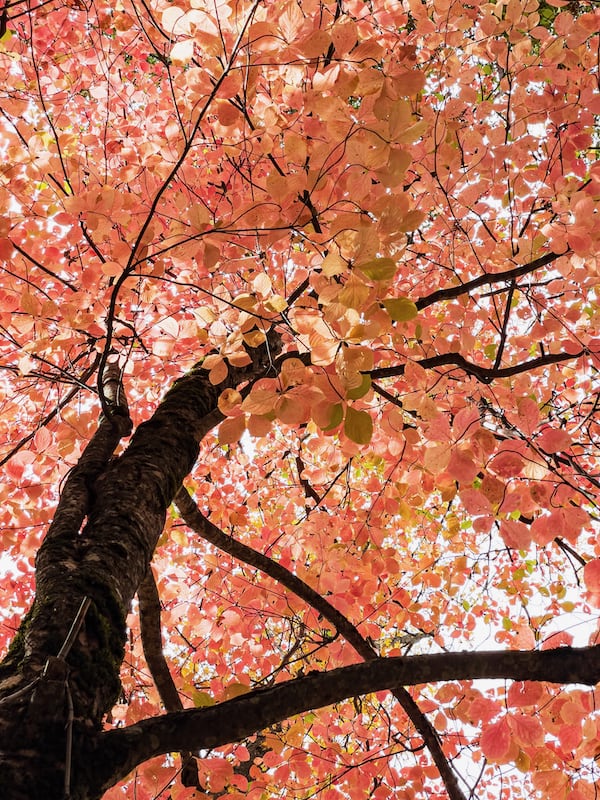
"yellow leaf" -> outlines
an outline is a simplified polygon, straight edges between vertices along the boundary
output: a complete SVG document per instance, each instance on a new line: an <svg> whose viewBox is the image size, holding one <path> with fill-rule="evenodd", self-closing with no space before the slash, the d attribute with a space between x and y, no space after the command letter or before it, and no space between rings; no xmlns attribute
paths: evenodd
<svg viewBox="0 0 600 800"><path fill-rule="evenodd" d="M182 528L173 528L170 534L170 538L178 545L182 547L186 546L188 543L188 538L185 532Z"/></svg>
<svg viewBox="0 0 600 800"><path fill-rule="evenodd" d="M202 708L209 707L215 705L215 700L208 692L198 691L193 694L192 698L195 708Z"/></svg>
<svg viewBox="0 0 600 800"><path fill-rule="evenodd" d="M281 312L287 308L287 301L280 295L274 295L265 302L265 306L269 311L277 313Z"/></svg>
<svg viewBox="0 0 600 800"><path fill-rule="evenodd" d="M524 751L520 749L517 757L515 760L515 764L517 768L520 772L527 773L530 771L531 763L530 757Z"/></svg>
<svg viewBox="0 0 600 800"><path fill-rule="evenodd" d="M256 306L257 302L256 298L248 294L241 294L234 299L235 306L244 310L249 311L253 310Z"/></svg>
<svg viewBox="0 0 600 800"><path fill-rule="evenodd" d="M364 304L369 296L370 288L353 276L347 282L344 287L340 292L338 296L338 301L343 305L348 308L360 309Z"/></svg>
<svg viewBox="0 0 600 800"><path fill-rule="evenodd" d="M412 319L417 315L418 310L414 302L405 297L401 297L399 298L389 298L384 300L383 304L392 319L393 320L399 322L407 321Z"/></svg>
<svg viewBox="0 0 600 800"><path fill-rule="evenodd" d="M339 403L332 406L330 414L329 422L327 426L324 430L331 430L336 427L342 422L343 416L343 407L341 403Z"/></svg>
<svg viewBox="0 0 600 800"><path fill-rule="evenodd" d="M247 345L253 348L257 347L265 341L266 337L263 331L257 329L253 329L253 330L243 334L243 338Z"/></svg>
<svg viewBox="0 0 600 800"><path fill-rule="evenodd" d="M334 252L330 252L324 259L322 263L322 272L324 276L329 277L342 274L348 270L348 263L338 254Z"/></svg>
<svg viewBox="0 0 600 800"><path fill-rule="evenodd" d="M361 270L369 279L378 281L391 280L395 275L397 266L395 261L390 258L377 258L356 266L356 268Z"/></svg>
<svg viewBox="0 0 600 800"><path fill-rule="evenodd" d="M373 423L370 415L366 411L356 410L349 406L346 411L346 416L344 422L344 432L348 438L357 444L367 444L371 441L373 430Z"/></svg>
<svg viewBox="0 0 600 800"><path fill-rule="evenodd" d="M226 687L223 696L223 700L227 700L235 698L250 692L251 688L249 685L240 683L233 683Z"/></svg>

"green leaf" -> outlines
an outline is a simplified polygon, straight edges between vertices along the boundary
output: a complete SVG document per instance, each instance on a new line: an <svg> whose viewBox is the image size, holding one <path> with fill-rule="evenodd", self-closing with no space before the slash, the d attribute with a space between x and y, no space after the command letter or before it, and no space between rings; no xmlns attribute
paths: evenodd
<svg viewBox="0 0 600 800"><path fill-rule="evenodd" d="M355 400L360 398L364 396L370 390L371 386L371 377L367 374L363 374L361 382L358 386L354 387L346 392L346 396L348 399Z"/></svg>
<svg viewBox="0 0 600 800"><path fill-rule="evenodd" d="M356 268L360 270L371 280L382 281L391 280L395 275L397 267L396 263L393 259L387 258L377 258L356 266Z"/></svg>
<svg viewBox="0 0 600 800"><path fill-rule="evenodd" d="M358 444L367 444L371 441L373 430L373 423L370 415L365 411L356 410L349 406L347 409L344 424L344 432L349 439Z"/></svg>
<svg viewBox="0 0 600 800"><path fill-rule="evenodd" d="M331 430L335 428L342 422L343 416L343 407L341 403L339 403L332 406L331 410L330 419L328 424L323 430L327 431Z"/></svg>
<svg viewBox="0 0 600 800"><path fill-rule="evenodd" d="M418 313L417 305L406 297L400 297L398 298L392 298L384 299L383 304L392 319L397 322L402 322L412 320Z"/></svg>

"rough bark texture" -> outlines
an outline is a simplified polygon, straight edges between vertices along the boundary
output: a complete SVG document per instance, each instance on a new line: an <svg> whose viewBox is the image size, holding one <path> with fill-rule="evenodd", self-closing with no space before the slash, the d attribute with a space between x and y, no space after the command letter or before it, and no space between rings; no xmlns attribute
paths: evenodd
<svg viewBox="0 0 600 800"><path fill-rule="evenodd" d="M231 369L227 380L217 387L211 385L200 363L174 384L151 419L139 426L125 452L119 457L110 459L119 439L129 429L119 421L127 416L117 397L112 403L112 420L103 420L80 461L67 482L57 512L36 560L36 600L21 626L0 669L0 786L4 800L61 800L68 791L74 800L100 796L87 791L94 782L86 773L95 767L81 758L89 737L98 734L104 715L110 710L120 690L119 671L124 651L126 614L137 588L146 573L170 503L197 458L201 439L221 418L216 402L222 390L264 374L270 367L276 341L251 351L252 360L247 367ZM91 600L80 629L67 654L57 659L84 598Z"/></svg>

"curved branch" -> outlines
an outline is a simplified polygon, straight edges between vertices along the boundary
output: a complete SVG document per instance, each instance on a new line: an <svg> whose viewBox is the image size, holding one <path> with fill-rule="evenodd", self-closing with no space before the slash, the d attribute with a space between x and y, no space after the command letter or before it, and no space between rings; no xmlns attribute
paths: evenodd
<svg viewBox="0 0 600 800"><path fill-rule="evenodd" d="M73 539L79 531L84 518L89 508L89 495L95 480L107 465L122 437L130 434L132 425L124 392L122 388L119 368L113 364L108 364L101 379L112 416L110 420L101 415L97 429L84 450L75 467L70 471L63 487L55 515L47 533L46 540L63 537Z"/></svg>
<svg viewBox="0 0 600 800"><path fill-rule="evenodd" d="M150 567L138 590L140 627L143 651L145 659L165 709L169 712L183 711L183 705L177 690L164 655L161 630L161 615L160 600L155 580ZM184 786L188 787L192 786L199 787L199 781L197 764L194 755L188 751L181 751L181 758L182 769L181 781Z"/></svg>
<svg viewBox="0 0 600 800"><path fill-rule="evenodd" d="M378 654L374 647L369 644L354 625L319 593L287 569L270 558L226 535L203 515L183 486L175 497L175 502L186 524L200 536L223 551L243 562L259 569L293 592L327 619L365 661L376 659ZM408 691L400 685L392 689L393 694L400 704L427 746L442 778L450 800L464 800L464 796L458 784L457 778L444 754L437 734Z"/></svg>
<svg viewBox="0 0 600 800"><path fill-rule="evenodd" d="M411 686L442 681L488 679L545 681L560 684L578 683L592 686L600 681L600 645L583 648L565 647L543 651L497 651L463 652L391 658L382 658L321 673L316 673L252 692L209 708L193 709L144 720L128 727L99 734L86 760L88 766L94 764L94 789L105 791L141 763L155 756L181 749L209 749L240 740L271 725L307 711L336 703L352 697L385 690L398 685Z"/></svg>
<svg viewBox="0 0 600 800"><path fill-rule="evenodd" d="M55 514L42 544L36 556L36 566L38 586L43 577L44 570L52 567L57 558L70 556L83 522L91 507L95 482L107 466L121 438L130 434L132 426L125 394L122 387L120 370L116 364L108 364L100 378L111 414L110 420L101 414L97 429L85 448L77 463L68 474L62 490Z"/></svg>
<svg viewBox="0 0 600 800"><path fill-rule="evenodd" d="M585 349L575 353L561 353L549 354L514 365L500 368L486 368L469 361L458 353L446 353L414 361L425 369L429 369L446 365L458 367L481 382L488 384L494 380L511 376L549 365L579 358L586 354ZM367 373L374 380L402 375L405 370L405 364L394 366L374 369Z"/></svg>

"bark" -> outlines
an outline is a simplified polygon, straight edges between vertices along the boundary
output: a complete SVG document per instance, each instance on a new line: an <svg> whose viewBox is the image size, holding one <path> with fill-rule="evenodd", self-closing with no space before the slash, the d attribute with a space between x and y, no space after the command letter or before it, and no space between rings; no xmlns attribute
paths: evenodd
<svg viewBox="0 0 600 800"><path fill-rule="evenodd" d="M279 343L276 339L252 351L248 366L230 370L227 380L217 387L211 385L200 363L172 386L151 419L139 426L122 456L109 459L127 424L120 428L120 417L128 419L123 406L106 391L112 419L103 421L66 485L56 515L36 559L36 597L0 667L0 787L5 800L62 800L69 791L73 800L89 798L87 772L94 767L81 758L120 691L119 672L124 653L126 615L135 592L146 573L170 503L198 456L200 439L222 418L216 404L221 391L267 373ZM88 606L75 637L68 634L84 600Z"/></svg>

